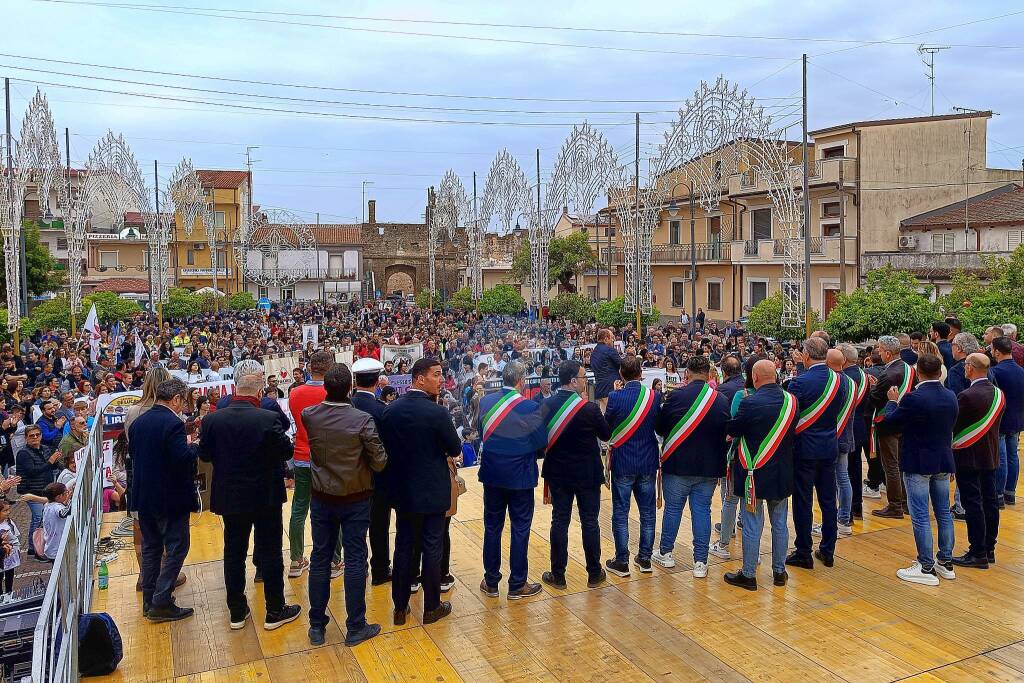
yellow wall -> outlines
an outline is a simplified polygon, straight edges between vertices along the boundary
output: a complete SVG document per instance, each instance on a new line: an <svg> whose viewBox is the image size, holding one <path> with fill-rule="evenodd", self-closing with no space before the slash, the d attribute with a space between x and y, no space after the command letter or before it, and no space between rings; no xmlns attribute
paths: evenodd
<svg viewBox="0 0 1024 683"><path fill-rule="evenodd" d="M201 269L211 269L213 264L213 252L209 247L206 229L201 215L197 220L191 235L187 235L180 215L176 213L171 259L178 286L192 288L212 286L212 276L187 276L182 274L182 269L196 268ZM223 263L230 273L230 277L225 277L222 273L218 273L217 282L218 289L227 293L232 293L240 290L241 274L237 266L234 249L228 246L236 241L237 233L241 220L240 190L236 188L214 188L214 210L225 214L225 226L217 230L218 251L223 253ZM193 253L193 262L188 264L188 253L191 249ZM199 249L193 249L198 244L203 246Z"/></svg>

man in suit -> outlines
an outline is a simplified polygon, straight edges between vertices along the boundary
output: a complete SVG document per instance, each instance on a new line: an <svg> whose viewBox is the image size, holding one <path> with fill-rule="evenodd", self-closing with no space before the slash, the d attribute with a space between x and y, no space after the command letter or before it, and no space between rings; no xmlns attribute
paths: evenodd
<svg viewBox="0 0 1024 683"><path fill-rule="evenodd" d="M850 519L863 519L863 491L861 482L863 461L862 454L867 442L867 424L865 416L865 409L869 385L867 375L859 364L859 355L857 350L852 344L844 343L837 347L843 355L844 359L843 373L851 379L855 388L855 411L849 422L853 438L853 450L847 455L847 469L851 490ZM837 470L837 483L840 478Z"/></svg>
<svg viewBox="0 0 1024 683"><path fill-rule="evenodd" d="M995 472L999 464L999 425L1006 407L1004 393L988 380L990 360L984 353L975 352L962 361L969 386L957 395L959 411L954 431L953 453L956 467L956 482L967 525L969 548L963 555L953 558L953 565L985 569L995 560L995 548L999 522L998 499L995 482Z"/></svg>
<svg viewBox="0 0 1024 683"><path fill-rule="evenodd" d="M391 506L389 502L387 490L387 469L386 464L383 470L373 472L373 491L370 510L369 541L371 554L370 565L372 586L380 585L391 580L392 574L390 559L389 539L391 520ZM370 358L356 360L352 367L355 387L351 400L353 406L371 416L379 433L381 420L386 405L377 398L375 392L383 367L380 361Z"/></svg>
<svg viewBox="0 0 1024 683"><path fill-rule="evenodd" d="M719 393L725 398L727 405L731 406L732 401L736 393L743 389L745 380L743 375L741 362L739 357L735 354L730 354L721 360L721 369L724 376L724 381L720 383L716 390Z"/></svg>
<svg viewBox="0 0 1024 683"><path fill-rule="evenodd" d="M953 433L958 413L957 397L940 383L942 360L937 356L923 355L918 358L917 369L921 380L915 391L902 395L898 386L892 385L887 390L888 401L883 418L875 427L885 434L902 436L900 467L904 477L918 557L910 566L897 571L897 577L909 582L934 586L939 585L939 577L950 580L955 579L952 560L954 530L949 505L949 479L955 468L952 449ZM928 510L931 501L938 532L938 553L934 555L932 533Z"/></svg>
<svg viewBox="0 0 1024 683"><path fill-rule="evenodd" d="M1001 496L1001 503L1015 505L1015 490L1019 472L1019 436L1024 427L1024 369L1013 360L1013 340L1006 335L992 340L992 356L995 362L992 372L994 383L1005 393L1006 409L1000 425L1000 461L996 476L997 494Z"/></svg>
<svg viewBox="0 0 1024 683"><path fill-rule="evenodd" d="M267 610L264 625L265 630L274 630L296 619L301 611L299 606L285 604L283 585L282 537L283 533L282 508L286 498L284 483L284 463L293 456L293 447L276 413L259 407L265 376L262 366L255 359L238 362L235 368L235 393L229 405L210 414L202 420L200 457L213 465L211 488L211 511L222 516L224 527L224 579L232 629L243 629L250 613L245 594L245 562L249 547L250 534L254 534L254 554L258 554L258 567L262 573Z"/></svg>
<svg viewBox="0 0 1024 683"><path fill-rule="evenodd" d="M969 333L961 332L955 336L951 342L951 350L954 360L953 366L948 368L945 386L958 395L972 383L966 377L965 360L969 355L980 351L980 346L976 338Z"/></svg>
<svg viewBox="0 0 1024 683"><path fill-rule="evenodd" d="M619 372L622 358L613 345L614 337L610 329L601 329L598 333L596 346L591 354L590 366L595 378L595 398L603 413L607 408L608 398L614 387L614 383L619 377Z"/></svg>
<svg viewBox="0 0 1024 683"><path fill-rule="evenodd" d="M509 586L508 599L515 600L535 595L541 591L540 583L529 583L527 553L534 508L534 492L538 479L537 459L542 456L546 443L546 436L538 404L521 396L526 370L525 365L517 360L506 364L502 372L503 385L500 390L484 396L480 403L480 417L476 426L483 442L479 478L484 487L484 528L483 551L484 576L479 588L488 597L497 597L501 573L501 539L507 509L511 529Z"/></svg>
<svg viewBox="0 0 1024 683"><path fill-rule="evenodd" d="M951 343L948 339L950 332L950 327L946 322L938 321L932 323L929 337L932 342L936 343L947 371L955 364L955 359L951 347Z"/></svg>
<svg viewBox="0 0 1024 683"><path fill-rule="evenodd" d="M612 517L615 557L605 562L607 570L619 576L626 577L630 576L628 539L630 498L635 497L640 517L639 549L633 563L644 573L652 572L651 559L655 534L656 512L656 475L659 468L659 450L655 430L660 410L661 394L641 383L642 371L640 358L628 356L621 362L620 373L625 385L610 394L605 415L612 430L609 442L611 449L609 454L613 510Z"/></svg>
<svg viewBox="0 0 1024 683"><path fill-rule="evenodd" d="M833 566L835 545L837 537L837 516L836 465L839 453L838 448L837 422L849 390L840 375L826 365L828 345L822 338L811 337L803 343L803 356L806 369L789 383L789 391L797 398L799 411L794 452L794 473L793 518L796 534L795 551L785 560L787 565L810 569L814 567L812 548L813 494L816 489L822 516L821 542L814 555L828 567Z"/></svg>
<svg viewBox="0 0 1024 683"><path fill-rule="evenodd" d="M440 360L422 357L411 367L412 388L404 395L387 406L380 421L382 441L389 458L390 500L396 511L396 533L392 590L395 626L404 625L410 611L409 600L413 579L419 571L414 562L414 544L422 547L423 624L433 623L451 613L451 603L440 601L441 589L440 569L446 514L452 503L452 485L448 460L461 454L461 442L447 410L436 402L444 381Z"/></svg>
<svg viewBox="0 0 1024 683"><path fill-rule="evenodd" d="M652 554L652 561L668 569L676 565L672 554L683 510L689 499L693 540L694 578L706 578L711 531L711 502L718 478L724 477L726 469L726 425L730 416L729 405L723 395L708 384L711 363L705 355L694 355L687 361L686 371L687 385L671 391L661 408L656 428L663 441L661 460L665 508L659 551Z"/></svg>
<svg viewBox="0 0 1024 683"><path fill-rule="evenodd" d="M183 421L179 416L186 402L187 386L179 379L167 379L156 386L156 405L132 422L129 431L129 445L132 462L130 509L136 514L143 537L140 569L143 594L143 614L152 622L176 621L191 616L195 610L176 606L172 593L190 545L189 514L198 511L198 498L194 480L198 454L196 446L188 444Z"/></svg>
<svg viewBox="0 0 1024 683"><path fill-rule="evenodd" d="M724 582L749 590L757 590L756 574L766 505L772 529L772 568L774 586L784 586L788 579L785 563L788 546L788 498L793 492L793 452L798 411L797 399L779 386L774 362L761 360L754 364L751 374L756 391L739 403L738 414L727 423L727 432L739 445L733 464L734 493L745 501L742 511L743 561L741 570L724 574Z"/></svg>
<svg viewBox="0 0 1024 683"><path fill-rule="evenodd" d="M599 406L586 400L588 380L585 369L578 361L565 361L559 367L560 386L552 397L543 402L542 408L547 434L547 447L542 474L552 507L552 518L550 535L551 553L551 570L543 574L542 581L559 589L566 588L565 575L568 559L568 533L574 497L579 514L589 587L597 587L608 578L601 564L599 515L601 495L600 487L605 482L599 442L609 439L611 431Z"/></svg>
<svg viewBox="0 0 1024 683"><path fill-rule="evenodd" d="M886 518L901 519L907 510L906 496L900 470L900 459L901 441L899 435L889 430L879 431L872 427L870 458L880 458L884 474L888 503L884 508L871 511L873 515ZM915 388L915 369L899 357L900 342L893 336L883 336L878 339L878 352L884 364L882 372L872 384L869 394L870 407L873 408L872 418L873 422L879 420L889 401L888 394L890 388L897 387L901 397Z"/></svg>

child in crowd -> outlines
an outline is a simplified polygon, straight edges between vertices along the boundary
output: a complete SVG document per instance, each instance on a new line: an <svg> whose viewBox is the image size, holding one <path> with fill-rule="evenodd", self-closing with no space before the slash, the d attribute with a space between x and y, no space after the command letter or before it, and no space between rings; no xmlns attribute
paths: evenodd
<svg viewBox="0 0 1024 683"><path fill-rule="evenodd" d="M53 562L60 543L61 536L68 517L70 513L70 507L68 503L72 492L63 484L54 482L46 486L44 492L47 502L44 508L43 515L44 543L44 557L39 559L44 561Z"/></svg>
<svg viewBox="0 0 1024 683"><path fill-rule="evenodd" d="M0 537L5 537L5 543L10 545L10 549L3 561L2 578L0 585L4 594L12 593L15 573L16 568L21 565L20 550L20 531L11 516L12 505L9 501L0 499Z"/></svg>

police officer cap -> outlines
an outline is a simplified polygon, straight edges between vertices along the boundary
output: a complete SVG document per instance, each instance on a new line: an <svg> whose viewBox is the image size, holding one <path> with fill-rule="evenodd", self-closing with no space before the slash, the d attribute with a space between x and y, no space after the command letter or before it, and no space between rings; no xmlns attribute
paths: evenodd
<svg viewBox="0 0 1024 683"><path fill-rule="evenodd" d="M362 358L357 360L353 363L352 370L353 374L365 374L379 373L384 370L384 365L379 361L372 358Z"/></svg>

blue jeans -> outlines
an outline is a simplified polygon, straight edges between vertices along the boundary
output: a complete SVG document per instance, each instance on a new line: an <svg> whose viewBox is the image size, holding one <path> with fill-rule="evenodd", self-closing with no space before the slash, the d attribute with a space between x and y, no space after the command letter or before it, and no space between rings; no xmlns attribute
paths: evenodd
<svg viewBox="0 0 1024 683"><path fill-rule="evenodd" d="M615 559L619 562L628 562L629 558L628 542L629 538L628 516L631 496L636 499L640 516L640 531L638 559L649 560L653 551L656 517L656 474L644 475L612 475L612 525L615 548Z"/></svg>
<svg viewBox="0 0 1024 683"><path fill-rule="evenodd" d="M531 525L534 512L534 489L508 489L494 486L484 485L484 526L483 559L486 583L490 586L497 586L501 579L501 550L502 534L507 509L510 525L511 536L509 565L510 569L508 585L510 591L518 590L526 584L528 572L528 560L527 556Z"/></svg>
<svg viewBox="0 0 1024 683"><path fill-rule="evenodd" d="M31 515L30 525L28 535L28 547L34 554L33 533L35 529L41 526L43 512L45 505L44 503L28 502L27 504L29 507Z"/></svg>
<svg viewBox="0 0 1024 683"><path fill-rule="evenodd" d="M717 482L716 478L685 476L667 474L663 476L664 510L660 552L666 554L672 552L679 529L682 513L689 497L691 509L691 525L693 537L693 561L707 563L711 531L711 500Z"/></svg>
<svg viewBox="0 0 1024 683"><path fill-rule="evenodd" d="M743 523L742 535L743 556L742 573L749 578L756 577L756 568L760 551L760 542L764 521L764 507L767 506L772 534L772 569L776 574L785 571L785 560L787 555L789 535L788 526L788 499L768 500L758 499L755 505L755 512L750 512L744 504L741 512Z"/></svg>
<svg viewBox="0 0 1024 683"><path fill-rule="evenodd" d="M720 536L721 545L728 546L732 538L735 534L736 528L737 513L739 502L739 498L733 493L733 483L731 478L722 478L720 481L720 493L722 502L721 517L720 523L721 527Z"/></svg>
<svg viewBox="0 0 1024 683"><path fill-rule="evenodd" d="M340 532L344 553L344 590L346 610L346 629L350 632L363 628L366 624L365 592L367 569L367 536L370 520L370 499L347 504L328 502L313 495L310 502L310 512L312 532L312 549L309 571L310 626L325 628L329 621L325 611L331 593L330 580L331 566Z"/></svg>
<svg viewBox="0 0 1024 683"><path fill-rule="evenodd" d="M929 499L935 515L939 548L937 558L939 562L946 563L952 559L954 540L954 530L949 501L949 473L926 475L904 473L904 479L908 497L908 503L918 556L918 561L924 569L932 568L936 560L933 547L932 529L928 512Z"/></svg>
<svg viewBox="0 0 1024 683"><path fill-rule="evenodd" d="M1014 495L1019 472L1019 433L1000 435L999 448L1000 461L996 476L997 495L1001 496L1005 493Z"/></svg>
<svg viewBox="0 0 1024 683"><path fill-rule="evenodd" d="M851 516L853 496L853 489L849 474L849 459L851 454L845 453L840 453L836 465L836 484L838 492L839 507L838 512L838 522L848 527L851 523Z"/></svg>

